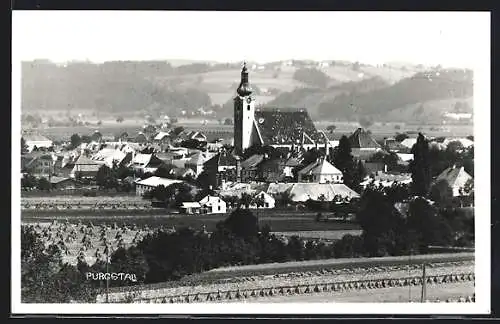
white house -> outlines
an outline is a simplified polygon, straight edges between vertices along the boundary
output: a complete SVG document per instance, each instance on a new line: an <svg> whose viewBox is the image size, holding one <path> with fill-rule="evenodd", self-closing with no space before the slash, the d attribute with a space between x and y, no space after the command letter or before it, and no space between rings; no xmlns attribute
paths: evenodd
<svg viewBox="0 0 500 324"><path fill-rule="evenodd" d="M454 166L446 169L437 177L435 183L443 180L447 182L453 192L453 197L461 196L460 192L465 186L468 181L474 179L465 171L463 166L459 168L454 165Z"/></svg>
<svg viewBox="0 0 500 324"><path fill-rule="evenodd" d="M252 203L249 208L263 208L267 209L274 208L275 206L275 198L263 191L261 191L254 196ZM258 206L256 203L256 199L261 199L263 204Z"/></svg>
<svg viewBox="0 0 500 324"><path fill-rule="evenodd" d="M141 180L136 182L136 195L138 196L142 196L147 192L148 192L161 185L165 187L167 187L173 184L183 182L180 180L176 180L163 178L155 176L153 176L146 179Z"/></svg>
<svg viewBox="0 0 500 324"><path fill-rule="evenodd" d="M401 142L401 146L402 145L406 147L411 149L416 143L417 142L417 138L406 138Z"/></svg>
<svg viewBox="0 0 500 324"><path fill-rule="evenodd" d="M320 157L318 160L312 163L301 170L298 173L299 182L304 182L327 183L343 183L343 176L342 172L329 163L324 157Z"/></svg>
<svg viewBox="0 0 500 324"><path fill-rule="evenodd" d="M209 213L226 213L227 209L227 207L226 202L219 197L215 196L212 196L208 195L199 201L199 203L202 208L202 212Z"/></svg>

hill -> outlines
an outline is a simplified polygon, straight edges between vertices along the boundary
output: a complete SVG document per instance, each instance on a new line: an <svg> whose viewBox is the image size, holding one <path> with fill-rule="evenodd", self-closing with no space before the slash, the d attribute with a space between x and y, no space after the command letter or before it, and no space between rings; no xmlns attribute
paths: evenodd
<svg viewBox="0 0 500 324"><path fill-rule="evenodd" d="M197 109L200 105L223 104L231 98L238 82L241 65L237 63L221 63L205 61L176 60L168 61L114 61L97 64L89 62L71 62L62 65L55 64L45 60L36 60L22 63L22 110L27 111L84 111L93 110L113 112L122 112L143 110L152 105L159 105L168 112L173 113L180 109ZM317 69L332 79L328 86L345 82L355 82L379 76L390 83L414 72L398 70L388 67L376 67L365 65L355 66L349 63L341 62L335 64L331 61L329 66L320 66L314 62L293 61L292 66L282 62L271 62L263 64L249 63L251 70L251 83L260 90L257 94L259 102L264 103L271 101L281 93L308 86L294 77L297 70L306 68ZM208 95L211 101L193 102L181 95L179 99L175 93L193 89Z"/></svg>

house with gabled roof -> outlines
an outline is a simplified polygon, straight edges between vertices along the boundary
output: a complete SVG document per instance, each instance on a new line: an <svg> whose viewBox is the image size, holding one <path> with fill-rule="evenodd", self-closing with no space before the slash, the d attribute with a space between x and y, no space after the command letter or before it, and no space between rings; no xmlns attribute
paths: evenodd
<svg viewBox="0 0 500 324"><path fill-rule="evenodd" d="M73 170L71 171L70 176L72 178L95 178L99 169L105 163L94 161L82 154L77 160L74 164Z"/></svg>
<svg viewBox="0 0 500 324"><path fill-rule="evenodd" d="M298 181L301 182L328 183L343 183L343 173L326 160L324 156L320 157L314 162L302 169L298 173Z"/></svg>
<svg viewBox="0 0 500 324"><path fill-rule="evenodd" d="M189 168L193 170L194 171L196 176L197 176L203 171L204 163L210 159L214 154L213 153L205 152L200 151L189 157L189 160L185 162L185 168Z"/></svg>
<svg viewBox="0 0 500 324"><path fill-rule="evenodd" d="M260 177L259 170L259 165L263 162L265 158L265 154L254 154L241 162L240 166L241 168L241 181L244 182L255 180Z"/></svg>
<svg viewBox="0 0 500 324"><path fill-rule="evenodd" d="M465 170L463 166L462 167L458 167L454 165L446 169L435 179L435 183L442 181L446 181L453 192L453 197L461 196L461 192L465 187L466 183L470 180L473 180L473 177L468 174Z"/></svg>
<svg viewBox="0 0 500 324"><path fill-rule="evenodd" d="M227 211L227 205L225 201L221 198L217 196L213 196L209 195L199 201L199 203L202 209L201 212L204 213L214 214L221 213L226 213Z"/></svg>
<svg viewBox="0 0 500 324"><path fill-rule="evenodd" d="M351 153L356 159L364 161L368 159L375 153L383 149L381 147L372 137L371 134L362 128L358 128L355 132L348 137L351 149Z"/></svg>

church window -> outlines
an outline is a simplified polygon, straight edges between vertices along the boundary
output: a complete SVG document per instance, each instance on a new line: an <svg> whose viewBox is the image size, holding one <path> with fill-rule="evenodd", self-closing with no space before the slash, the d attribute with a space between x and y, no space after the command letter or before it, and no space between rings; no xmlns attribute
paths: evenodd
<svg viewBox="0 0 500 324"><path fill-rule="evenodd" d="M250 105L247 105L247 111L250 111L251 107L250 109Z"/></svg>

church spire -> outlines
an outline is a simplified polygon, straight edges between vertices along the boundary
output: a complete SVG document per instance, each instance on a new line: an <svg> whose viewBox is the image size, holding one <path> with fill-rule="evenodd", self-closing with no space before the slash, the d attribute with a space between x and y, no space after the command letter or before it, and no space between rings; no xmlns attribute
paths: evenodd
<svg viewBox="0 0 500 324"><path fill-rule="evenodd" d="M237 93L241 96L247 96L251 95L252 91L251 87L249 83L248 72L246 65L246 61L245 63L244 61L241 73L241 81L239 86L237 90Z"/></svg>

